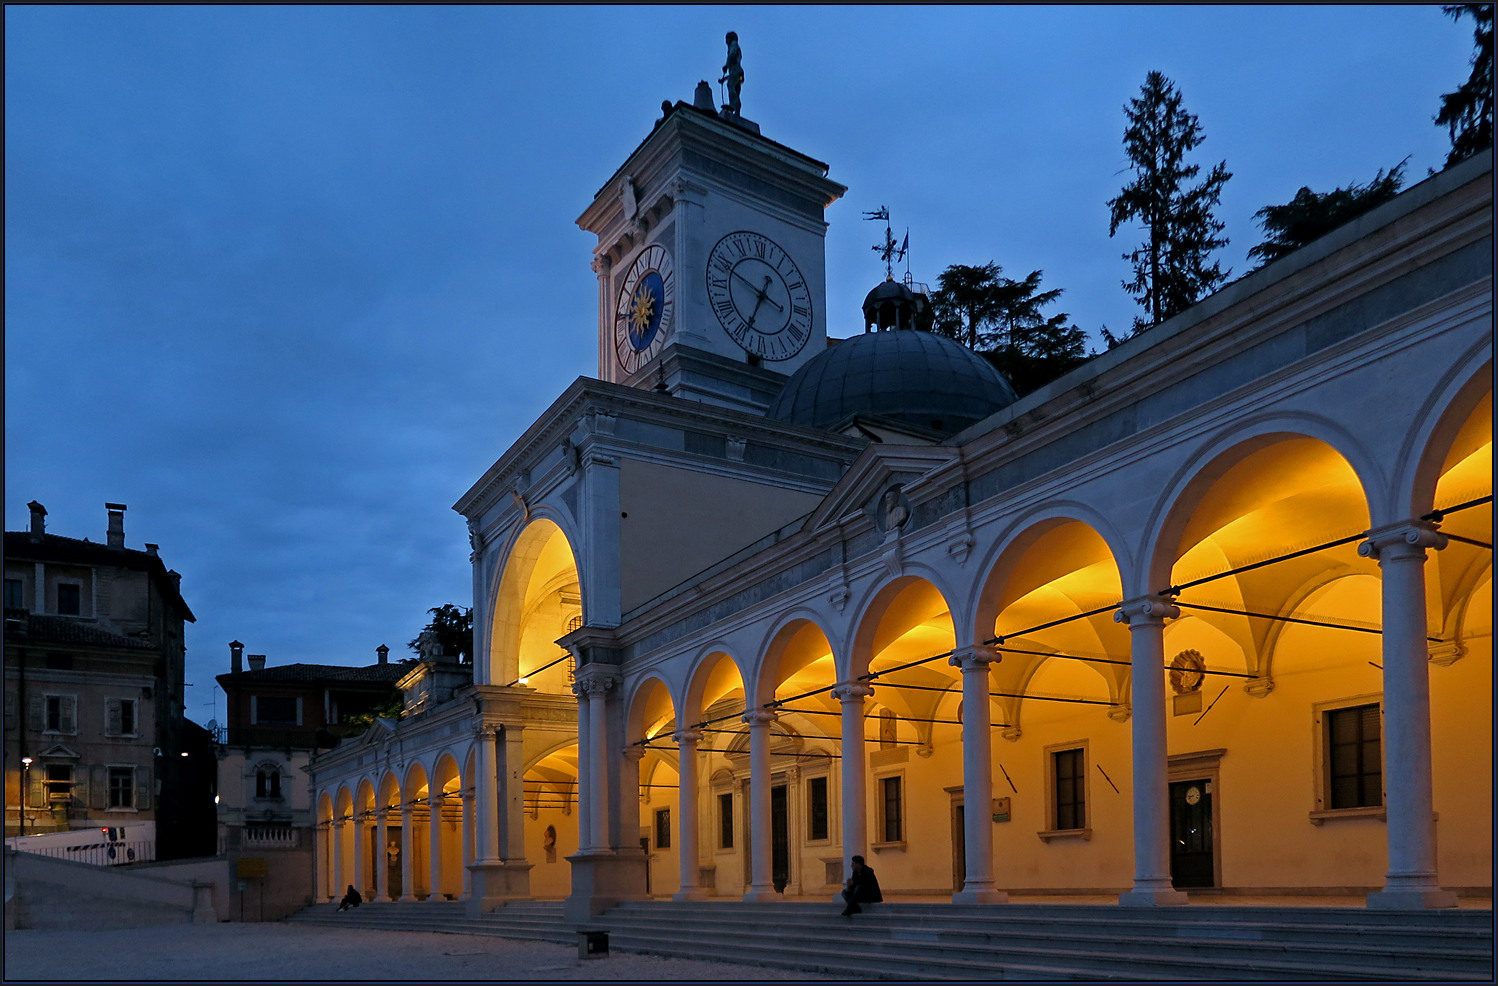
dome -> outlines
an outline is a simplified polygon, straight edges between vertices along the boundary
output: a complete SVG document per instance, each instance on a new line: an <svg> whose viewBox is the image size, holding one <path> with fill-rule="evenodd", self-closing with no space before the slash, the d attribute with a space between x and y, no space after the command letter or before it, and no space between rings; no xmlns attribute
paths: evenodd
<svg viewBox="0 0 1498 986"><path fill-rule="evenodd" d="M950 339L918 330L871 331L835 344L797 370L766 412L769 418L823 429L835 427L856 413L879 415L921 428L950 434L965 429L1018 399L1006 378L978 355Z"/></svg>

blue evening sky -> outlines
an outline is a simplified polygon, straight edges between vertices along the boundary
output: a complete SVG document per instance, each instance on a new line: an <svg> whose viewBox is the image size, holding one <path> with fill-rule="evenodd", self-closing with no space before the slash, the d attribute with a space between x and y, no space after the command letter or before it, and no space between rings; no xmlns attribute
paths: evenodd
<svg viewBox="0 0 1498 986"><path fill-rule="evenodd" d="M861 211L887 205L911 237L915 276L930 282L947 264L997 261L1014 277L1038 267L1081 327L1126 329L1136 309L1120 287L1133 237L1108 238L1106 201L1123 183L1122 106L1153 68L1177 81L1208 134L1196 160L1228 162L1226 263L1240 274L1259 235L1251 213L1298 190L1365 181L1409 155L1412 181L1443 163L1448 137L1431 123L1440 96L1467 78L1472 31L1431 7L979 8L41 7L6 6L6 529L24 529L29 499L46 504L52 533L104 540L106 500L127 502L127 543L157 542L199 619L188 631L189 715L201 722L215 715L213 676L227 669L230 638L279 663L370 663L380 642L403 655L432 605L471 600L466 530L450 506L576 375L594 373L596 280L588 267L590 238L573 224L594 193L650 129L663 99L689 99L698 79L717 79L725 29L738 30L745 55L744 112L771 137L827 162L850 193L828 211L828 313L833 336L858 332L860 298L882 276Z"/></svg>

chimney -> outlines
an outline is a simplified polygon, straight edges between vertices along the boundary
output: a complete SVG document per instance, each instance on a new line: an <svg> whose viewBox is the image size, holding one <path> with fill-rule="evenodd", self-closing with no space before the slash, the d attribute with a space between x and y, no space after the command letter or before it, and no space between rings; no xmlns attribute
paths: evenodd
<svg viewBox="0 0 1498 986"><path fill-rule="evenodd" d="M266 660L266 655L248 655L247 658L251 671L260 671L264 669Z"/></svg>
<svg viewBox="0 0 1498 986"><path fill-rule="evenodd" d="M112 548L125 548L125 543L123 517L127 505L116 503L105 503L108 514L107 545Z"/></svg>
<svg viewBox="0 0 1498 986"><path fill-rule="evenodd" d="M382 644L376 648L378 664L383 665L388 664L388 658L389 650L388 646Z"/></svg>
<svg viewBox="0 0 1498 986"><path fill-rule="evenodd" d="M712 88L709 83L704 80L698 83L694 92L694 107L700 110L716 113L716 108Z"/></svg>
<svg viewBox="0 0 1498 986"><path fill-rule="evenodd" d="M30 538L34 541L40 541L44 533L45 525L46 507L34 500L28 504L30 511Z"/></svg>
<svg viewBox="0 0 1498 986"><path fill-rule="evenodd" d="M229 646L231 650L231 673L240 673L243 669L243 661L242 663L244 645L240 642L236 640L230 642Z"/></svg>
<svg viewBox="0 0 1498 986"><path fill-rule="evenodd" d="M159 545L152 543L145 543L145 548L148 554L152 556L158 556Z"/></svg>

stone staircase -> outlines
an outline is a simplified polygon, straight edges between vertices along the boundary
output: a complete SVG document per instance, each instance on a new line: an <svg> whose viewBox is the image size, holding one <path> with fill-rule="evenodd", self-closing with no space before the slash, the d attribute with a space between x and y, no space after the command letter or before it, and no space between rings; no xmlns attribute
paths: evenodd
<svg viewBox="0 0 1498 986"><path fill-rule="evenodd" d="M611 949L821 972L844 977L877 979L1196 980L1493 981L1493 911L1389 912L1353 908L1201 906L1139 910L1111 906L1061 905L964 906L945 904L880 904L849 920L832 903L707 901L694 903L628 902L603 914L592 924L610 930ZM573 929L563 923L560 902L527 902L506 907L477 919L468 919L458 903L365 905L353 913L335 914L332 905L317 905L291 918L300 923L489 935L573 943Z"/></svg>

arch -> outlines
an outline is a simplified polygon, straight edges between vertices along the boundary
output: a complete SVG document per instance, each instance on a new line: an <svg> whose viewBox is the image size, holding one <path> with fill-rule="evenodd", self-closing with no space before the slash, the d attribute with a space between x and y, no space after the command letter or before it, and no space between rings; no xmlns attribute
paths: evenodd
<svg viewBox="0 0 1498 986"><path fill-rule="evenodd" d="M916 575L903 575L884 582L872 590L860 608L856 618L846 666L840 679L851 680L868 674L875 659L886 653L897 640L903 641L901 656L913 660L950 650L962 643L957 637L957 628L963 625L954 616L950 602L951 594L943 591L936 581Z"/></svg>
<svg viewBox="0 0 1498 986"><path fill-rule="evenodd" d="M333 820L333 816L334 809L332 795L326 790L319 792L317 812L317 819L319 823L329 823Z"/></svg>
<svg viewBox="0 0 1498 986"><path fill-rule="evenodd" d="M423 798L429 786L428 772L423 764L418 761L412 763L407 767L404 780L401 787L402 804L407 805L414 804Z"/></svg>
<svg viewBox="0 0 1498 986"><path fill-rule="evenodd" d="M357 792L355 796L354 808L357 814L364 816L370 815L375 807L375 794L373 786L368 778L362 778L358 783Z"/></svg>
<svg viewBox="0 0 1498 986"><path fill-rule="evenodd" d="M454 795L462 790L462 777L457 758L450 750L443 750L437 757L432 770L432 783L436 790L447 796Z"/></svg>
<svg viewBox="0 0 1498 986"><path fill-rule="evenodd" d="M393 771L387 771L380 780L378 786L378 806L383 809L394 809L398 810L403 800L402 792L403 788L401 780Z"/></svg>
<svg viewBox="0 0 1498 986"><path fill-rule="evenodd" d="M688 685L683 703L682 722L688 724L700 722L704 717L704 709L736 691L748 695L740 661L721 643L714 643L703 650L694 661L688 675Z"/></svg>
<svg viewBox="0 0 1498 986"><path fill-rule="evenodd" d="M537 675L530 674L564 655L553 642L582 622L584 615L580 577L571 539L555 520L537 516L519 531L506 557L500 577L494 581L491 599L488 641L487 683L503 685L528 677L527 685L551 693L563 693L570 687L569 670L559 665Z"/></svg>
<svg viewBox="0 0 1498 986"><path fill-rule="evenodd" d="M339 787L335 800L336 809L335 820L344 821L352 817L354 802L353 792L344 784Z"/></svg>
<svg viewBox="0 0 1498 986"><path fill-rule="evenodd" d="M675 702L668 682L659 673L652 671L636 682L629 700L625 737L626 744L634 744L669 732L668 726L677 723Z"/></svg>
<svg viewBox="0 0 1498 986"><path fill-rule="evenodd" d="M753 674L753 684L746 691L746 700L752 695L752 707L758 707L775 700L777 687L794 676L805 679L817 679L811 688L838 681L835 650L822 625L805 612L793 612L782 617L768 634Z"/></svg>
<svg viewBox="0 0 1498 986"><path fill-rule="evenodd" d="M1486 425L1486 443L1491 444L1493 364L1491 354L1492 339L1488 338L1476 345L1448 371L1440 387L1428 400L1405 442L1400 459L1402 466L1396 478L1397 501L1392 511L1398 519L1423 516L1437 506L1438 486L1444 474L1474 449L1473 441L1480 443L1480 429Z"/></svg>
<svg viewBox="0 0 1498 986"><path fill-rule="evenodd" d="M1138 568L1123 573L1126 597L1150 594L1171 585L1171 573L1179 557L1191 546L1182 547L1193 521L1210 492L1244 463L1278 446L1309 442L1330 451L1355 480L1360 500L1357 504L1363 530L1372 521L1374 504L1382 502L1387 484L1384 472L1368 449L1339 424L1317 415L1276 413L1247 418L1204 442L1179 469L1153 509L1140 546Z"/></svg>

